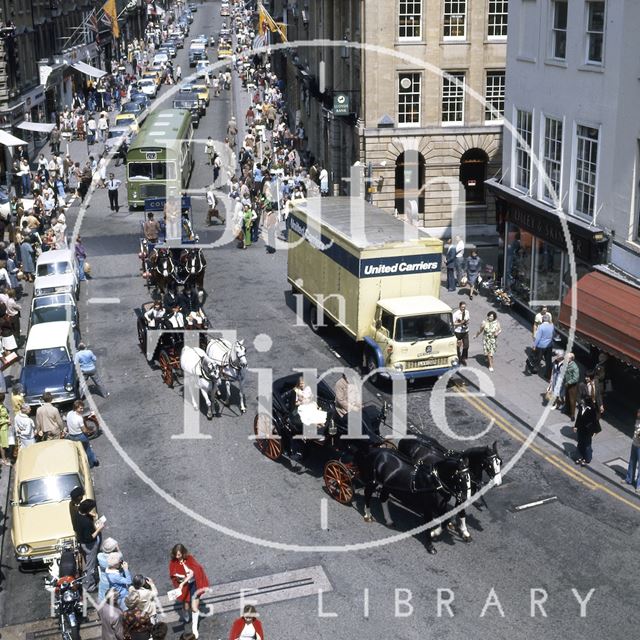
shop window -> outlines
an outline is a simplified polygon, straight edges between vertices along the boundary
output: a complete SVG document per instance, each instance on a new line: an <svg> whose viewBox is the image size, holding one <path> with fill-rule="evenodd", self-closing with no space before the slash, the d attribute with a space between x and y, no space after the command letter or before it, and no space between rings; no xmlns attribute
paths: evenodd
<svg viewBox="0 0 640 640"><path fill-rule="evenodd" d="M461 157L460 172L460 180L465 190L465 201L467 205L485 205L485 183L488 158L487 153L480 149L470 149Z"/></svg>
<svg viewBox="0 0 640 640"><path fill-rule="evenodd" d="M424 195L425 161L424 156L416 151L408 151L400 154L396 160L395 171L395 207L399 214L411 214L413 208L420 214L424 214Z"/></svg>
<svg viewBox="0 0 640 640"><path fill-rule="evenodd" d="M505 280L507 287L516 298L527 304L531 298L532 252L534 237L528 232L509 222L506 229L505 273Z"/></svg>
<svg viewBox="0 0 640 640"><path fill-rule="evenodd" d="M536 239L533 269L533 277L532 300L536 300L538 305L547 304L560 303L561 299L563 267L563 251L555 246L538 238Z"/></svg>

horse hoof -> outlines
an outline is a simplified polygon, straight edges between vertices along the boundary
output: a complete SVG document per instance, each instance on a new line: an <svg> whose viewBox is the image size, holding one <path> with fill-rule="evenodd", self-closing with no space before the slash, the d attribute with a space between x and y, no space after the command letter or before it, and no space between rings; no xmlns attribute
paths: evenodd
<svg viewBox="0 0 640 640"><path fill-rule="evenodd" d="M431 545L427 546L427 552L432 555L434 555L438 552L437 551L435 547L436 546Z"/></svg>
<svg viewBox="0 0 640 640"><path fill-rule="evenodd" d="M388 528L395 528L395 522L393 521L389 521L385 523Z"/></svg>
<svg viewBox="0 0 640 640"><path fill-rule="evenodd" d="M213 418L213 413L210 411L208 411L206 416L208 420L212 420Z"/></svg>
<svg viewBox="0 0 640 640"><path fill-rule="evenodd" d="M471 542L472 540L472 536L469 534L462 536L464 541L467 543Z"/></svg>
<svg viewBox="0 0 640 640"><path fill-rule="evenodd" d="M457 531L455 526L453 523L449 522L448 524L447 522L447 527L448 531L452 533L456 533Z"/></svg>
<svg viewBox="0 0 640 640"><path fill-rule="evenodd" d="M368 523L372 523L373 522L373 518L372 515L365 515L364 517L364 521Z"/></svg>

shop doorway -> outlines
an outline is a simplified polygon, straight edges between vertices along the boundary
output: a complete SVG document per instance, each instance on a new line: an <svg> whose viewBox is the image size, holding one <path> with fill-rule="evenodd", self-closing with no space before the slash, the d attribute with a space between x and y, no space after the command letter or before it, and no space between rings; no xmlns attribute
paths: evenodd
<svg viewBox="0 0 640 640"><path fill-rule="evenodd" d="M409 216L424 214L425 207L424 196L425 168L425 159L422 154L414 150L410 150L400 154L396 160L395 169L395 208L400 215L405 214Z"/></svg>
<svg viewBox="0 0 640 640"><path fill-rule="evenodd" d="M461 158L460 165L460 180L465 191L465 203L468 205L486 205L485 185L488 157L485 151L481 149L475 148L465 152Z"/></svg>

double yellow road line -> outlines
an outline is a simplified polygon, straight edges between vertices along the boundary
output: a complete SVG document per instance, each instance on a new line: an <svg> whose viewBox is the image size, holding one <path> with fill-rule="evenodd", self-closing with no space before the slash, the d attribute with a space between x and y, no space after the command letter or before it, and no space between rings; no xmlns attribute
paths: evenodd
<svg viewBox="0 0 640 640"><path fill-rule="evenodd" d="M590 490L594 491L598 490L603 492L635 510L640 512L640 504L613 490L604 484L590 477L578 468L569 464L557 454L550 454L532 442L527 449L539 456L563 473ZM465 386L457 384L452 387L463 398L478 411L491 420L503 431L520 443L524 443L528 437L510 424L484 401L476 395L469 393Z"/></svg>

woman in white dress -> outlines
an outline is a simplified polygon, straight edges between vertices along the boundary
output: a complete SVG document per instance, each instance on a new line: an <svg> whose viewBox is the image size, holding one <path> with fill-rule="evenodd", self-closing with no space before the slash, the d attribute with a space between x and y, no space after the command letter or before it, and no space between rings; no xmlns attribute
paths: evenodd
<svg viewBox="0 0 640 640"><path fill-rule="evenodd" d="M304 385L304 379L295 389L296 393L296 402L298 409L298 413L302 422L306 426L310 426L323 427L327 418L327 412L321 410L315 401L311 388L308 386L303 386L301 390L301 385Z"/></svg>

